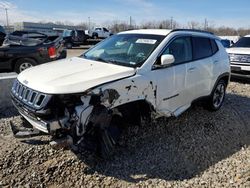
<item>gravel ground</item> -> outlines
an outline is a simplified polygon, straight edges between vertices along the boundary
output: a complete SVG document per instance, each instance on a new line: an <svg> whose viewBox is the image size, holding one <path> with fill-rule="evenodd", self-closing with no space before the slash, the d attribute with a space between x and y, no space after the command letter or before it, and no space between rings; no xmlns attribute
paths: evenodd
<svg viewBox="0 0 250 188"><path fill-rule="evenodd" d="M122 139L122 144L117 149L116 153L112 159L105 161L96 158L91 155L83 154L76 154L69 150L54 150L48 143L51 137L45 136L40 136L27 139L17 139L13 137L9 128L10 120L18 124L22 121L14 109L10 109L0 112L0 187L250 187L250 99L250 83L231 82L229 86L226 100L224 105L220 111L211 113L205 110L199 105L194 106L178 118L163 119L159 120L151 125L129 128L124 135Z"/></svg>

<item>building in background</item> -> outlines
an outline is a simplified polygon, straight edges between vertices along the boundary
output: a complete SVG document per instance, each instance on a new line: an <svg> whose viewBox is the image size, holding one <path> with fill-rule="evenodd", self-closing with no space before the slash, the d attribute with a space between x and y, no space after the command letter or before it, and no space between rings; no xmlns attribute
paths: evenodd
<svg viewBox="0 0 250 188"><path fill-rule="evenodd" d="M21 22L19 23L15 23L14 26L14 30L18 30L33 31L40 32L49 35L61 34L63 30L67 29L69 30L80 29L84 29L80 27L82 26L63 25L56 24L52 23L43 23L25 22Z"/></svg>

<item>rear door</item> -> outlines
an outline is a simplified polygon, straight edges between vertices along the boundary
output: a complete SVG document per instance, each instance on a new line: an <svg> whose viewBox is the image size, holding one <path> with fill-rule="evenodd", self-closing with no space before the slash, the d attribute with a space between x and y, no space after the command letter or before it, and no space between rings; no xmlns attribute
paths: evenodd
<svg viewBox="0 0 250 188"><path fill-rule="evenodd" d="M195 99L199 98L200 97L208 95L210 91L210 86L213 75L213 62L211 57L213 53L212 54L212 49L210 39L208 38L202 37L198 37L194 36L193 38L192 36L193 52L193 61L187 65L187 75L186 82L187 96L191 102Z"/></svg>
<svg viewBox="0 0 250 188"><path fill-rule="evenodd" d="M103 29L103 37L105 38L109 37L110 34L108 29L104 28Z"/></svg>
<svg viewBox="0 0 250 188"><path fill-rule="evenodd" d="M1 47L0 50L0 71L6 69L11 69L11 65L10 60L11 59L13 55L8 53L9 51L9 46L4 46L6 47Z"/></svg>

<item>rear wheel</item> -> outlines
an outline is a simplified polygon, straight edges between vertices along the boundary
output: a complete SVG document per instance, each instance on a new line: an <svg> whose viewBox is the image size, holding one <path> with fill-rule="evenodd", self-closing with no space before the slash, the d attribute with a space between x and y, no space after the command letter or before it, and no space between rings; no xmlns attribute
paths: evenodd
<svg viewBox="0 0 250 188"><path fill-rule="evenodd" d="M98 39L98 34L96 33L94 33L92 37L94 39Z"/></svg>
<svg viewBox="0 0 250 188"><path fill-rule="evenodd" d="M66 43L65 45L67 49L71 49L73 47L72 43Z"/></svg>
<svg viewBox="0 0 250 188"><path fill-rule="evenodd" d="M211 95L207 101L206 106L208 110L212 111L216 111L220 109L224 101L226 92L226 84L224 80L220 80L217 84Z"/></svg>
<svg viewBox="0 0 250 188"><path fill-rule="evenodd" d="M23 59L19 59L16 63L14 69L15 72L18 73L19 73L27 69L36 65L37 65L36 61L32 59L28 58L21 58Z"/></svg>

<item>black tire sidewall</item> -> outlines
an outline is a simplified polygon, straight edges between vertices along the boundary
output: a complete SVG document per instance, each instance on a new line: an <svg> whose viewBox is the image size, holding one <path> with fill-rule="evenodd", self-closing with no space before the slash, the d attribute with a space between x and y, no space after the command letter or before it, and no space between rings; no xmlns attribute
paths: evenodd
<svg viewBox="0 0 250 188"><path fill-rule="evenodd" d="M216 85L215 88L214 88L209 100L209 105L211 110L216 111L220 109L223 104L224 100L225 100L226 90L226 84L224 80L220 80ZM224 86L224 94L223 99L220 105L217 107L214 106L213 99L216 89L220 84L223 84Z"/></svg>
<svg viewBox="0 0 250 188"><path fill-rule="evenodd" d="M99 38L98 37L98 34L97 33L93 33L93 34L92 38L95 39Z"/></svg>
<svg viewBox="0 0 250 188"><path fill-rule="evenodd" d="M17 60L17 62L15 64L14 71L19 74L20 72L20 67L23 63L27 63L27 62L33 65L33 66L37 65L36 61L32 59L28 58L24 58Z"/></svg>
<svg viewBox="0 0 250 188"><path fill-rule="evenodd" d="M66 45L65 45L67 49L70 49L74 46L70 43L66 43Z"/></svg>

